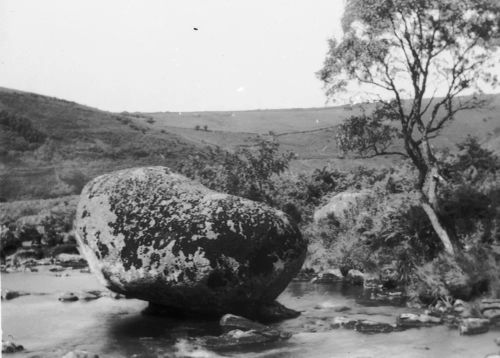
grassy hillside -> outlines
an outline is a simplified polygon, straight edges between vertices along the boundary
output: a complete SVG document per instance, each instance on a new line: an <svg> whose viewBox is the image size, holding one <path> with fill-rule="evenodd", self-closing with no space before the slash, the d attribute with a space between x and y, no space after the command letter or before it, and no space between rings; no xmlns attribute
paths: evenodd
<svg viewBox="0 0 500 358"><path fill-rule="evenodd" d="M120 168L157 164L171 165L199 150L196 144L172 133L153 130L142 124L143 120L135 117L107 112L66 101L33 94L4 89L0 89L0 112L9 119L0 121L0 197L6 200L13 200L56 197L66 195L77 194L85 182L99 174ZM26 133L25 127L42 135L42 140L34 141ZM23 126L16 125L21 121Z"/></svg>
<svg viewBox="0 0 500 358"><path fill-rule="evenodd" d="M298 160L292 164L293 170L309 170L327 165L345 168L360 165L377 166L392 164L398 158L378 158L367 161L353 158L346 158L339 151L335 142L336 127L350 116L361 113L361 106L340 106L323 108L244 111L234 112L181 112L142 113L141 117L148 118L151 123L144 123L157 130L166 130L201 144L218 145L227 149L249 145L258 136L274 137L280 142L282 150L290 150L298 153ZM500 95L491 95L487 97L489 103L484 108L459 112L455 120L444 129L441 136L433 143L438 147L452 148L469 135L475 136L488 148L500 155ZM374 105L364 105L364 110L370 111ZM204 130L205 125L208 130Z"/></svg>
<svg viewBox="0 0 500 358"><path fill-rule="evenodd" d="M9 200L48 198L76 194L87 180L102 173L121 168L157 164L172 165L207 146L219 146L231 150L238 147L251 145L258 136L274 138L280 142L282 150L289 150L298 154L298 159L292 163L292 171L306 171L325 166L347 168L359 165L378 166L392 164L398 158L380 158L365 160L344 157L335 144L336 127L346 118L361 111L360 106L349 106L303 109L263 110L228 112L211 112L111 113L55 98L0 88L0 197ZM443 135L434 145L442 147L452 147L470 134L478 137L481 143L500 154L500 95L492 95L488 106L482 109L461 112L453 123L443 131ZM1 110L8 115L21 117L29 122L17 127L10 121L2 121ZM364 108L370 110L370 104Z"/></svg>

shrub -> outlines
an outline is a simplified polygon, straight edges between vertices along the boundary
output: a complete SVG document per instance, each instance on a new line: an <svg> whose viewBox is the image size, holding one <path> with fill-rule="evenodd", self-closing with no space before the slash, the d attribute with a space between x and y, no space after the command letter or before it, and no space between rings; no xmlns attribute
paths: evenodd
<svg viewBox="0 0 500 358"><path fill-rule="evenodd" d="M42 132L36 129L33 125L30 119L17 115L16 115L4 110L0 111L0 124L5 126L17 133L25 139L30 143L40 143L44 142L47 136Z"/></svg>
<svg viewBox="0 0 500 358"><path fill-rule="evenodd" d="M43 239L46 245L51 246L57 245L62 243L63 238L63 234L71 230L74 217L74 212L71 212L69 216L68 213L53 212L42 220L41 224L44 230Z"/></svg>
<svg viewBox="0 0 500 358"><path fill-rule="evenodd" d="M277 205L274 199L275 193L275 183L274 178L281 175L288 167L290 160L294 157L294 153L279 153L279 143L272 141L258 140L254 147L248 148L241 148L233 153L225 151L218 147L208 149L205 155L191 156L177 166L177 170L188 177L199 181L206 186L214 190L243 197L257 201L265 202L271 205Z"/></svg>

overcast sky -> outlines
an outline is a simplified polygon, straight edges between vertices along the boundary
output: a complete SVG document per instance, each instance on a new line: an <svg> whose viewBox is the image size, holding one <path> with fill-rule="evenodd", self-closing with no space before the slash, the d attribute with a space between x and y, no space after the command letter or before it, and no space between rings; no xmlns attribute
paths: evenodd
<svg viewBox="0 0 500 358"><path fill-rule="evenodd" d="M111 0L0 0L0 86L55 96L107 110L152 111L235 110L265 108L313 107L325 105L325 98L321 83L314 75L320 69L327 50L327 38L340 34L340 19L343 9L343 0L184 0L180 1L157 0L139 1Z"/></svg>

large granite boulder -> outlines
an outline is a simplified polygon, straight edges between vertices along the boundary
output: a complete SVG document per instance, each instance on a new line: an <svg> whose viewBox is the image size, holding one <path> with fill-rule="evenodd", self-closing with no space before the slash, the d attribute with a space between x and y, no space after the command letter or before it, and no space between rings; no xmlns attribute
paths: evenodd
<svg viewBox="0 0 500 358"><path fill-rule="evenodd" d="M252 317L261 306L272 303L301 268L306 255L306 244L295 224L282 212L262 204L234 196L215 192L164 167L148 167L122 170L98 177L84 187L77 210L75 223L78 243L92 270L110 290L176 310L197 313L220 314L228 312Z"/></svg>

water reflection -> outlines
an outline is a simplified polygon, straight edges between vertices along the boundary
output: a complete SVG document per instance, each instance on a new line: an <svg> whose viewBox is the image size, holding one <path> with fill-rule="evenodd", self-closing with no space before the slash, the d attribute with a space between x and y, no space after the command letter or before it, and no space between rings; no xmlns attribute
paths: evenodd
<svg viewBox="0 0 500 358"><path fill-rule="evenodd" d="M103 357L133 357L138 358L161 357L304 357L358 356L417 357L435 356L446 357L485 355L496 350L493 339L498 335L497 331L474 337L459 337L457 331L451 331L444 326L379 335L366 336L354 331L342 329L312 332L304 327L330 320L337 316L347 316L354 319L370 319L393 324L397 316L409 309L394 306L394 302L385 302L370 300L372 292L340 283L332 284L312 284L305 282L293 282L278 299L284 305L302 312L300 317L274 324L279 328L295 333L291 340L272 345L242 349L235 352L212 352L200 346L197 338L209 335L218 335L220 331L217 320L187 319L142 315L147 303L136 300L117 300L107 297L88 302L61 303L57 299L59 292L77 287L100 288L89 279L77 274L65 279L45 275L20 274L16 275L2 275L2 288L24 290L28 287L47 294L43 296L27 296L2 302L2 328L4 336L12 335L16 341L29 349L28 356L60 357L71 350L87 350ZM43 287L48 281L50 289ZM424 352L421 347L428 347Z"/></svg>

